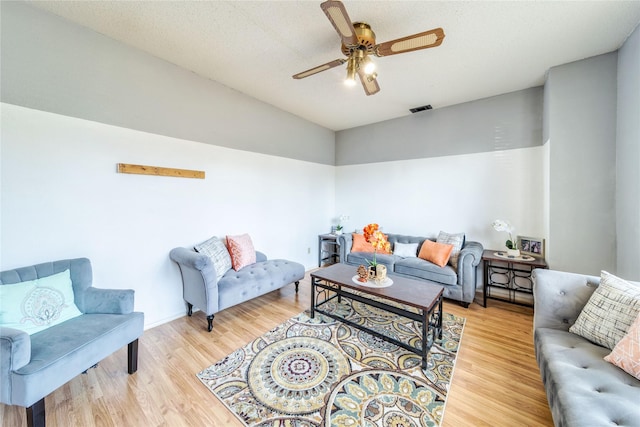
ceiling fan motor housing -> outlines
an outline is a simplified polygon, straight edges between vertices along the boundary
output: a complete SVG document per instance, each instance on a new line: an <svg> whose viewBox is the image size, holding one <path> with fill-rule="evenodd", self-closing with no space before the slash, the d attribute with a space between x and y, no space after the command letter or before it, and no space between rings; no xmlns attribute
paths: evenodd
<svg viewBox="0 0 640 427"><path fill-rule="evenodd" d="M357 49L365 51L368 53L373 53L376 44L375 39L375 33L371 29L370 25L366 23L360 22L354 22L353 25L359 45L354 47L353 45L349 47L342 44L341 48L343 55L350 56L352 50Z"/></svg>

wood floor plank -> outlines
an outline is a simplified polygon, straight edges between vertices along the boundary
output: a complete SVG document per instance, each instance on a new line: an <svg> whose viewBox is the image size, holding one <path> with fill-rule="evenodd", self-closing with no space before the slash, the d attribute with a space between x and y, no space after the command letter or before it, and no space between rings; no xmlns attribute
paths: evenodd
<svg viewBox="0 0 640 427"><path fill-rule="evenodd" d="M206 331L206 317L200 312L195 312L192 317L184 317L146 331L140 340L138 373L127 375L127 351L125 347L104 360L95 368L65 384L45 399L48 427L85 426L186 426L199 425L222 426L242 426L241 422L196 378L195 374L291 317L309 308L310 284L308 273L297 295L292 285L216 314L212 333ZM443 427L474 426L554 426L534 356L532 332L533 309L490 300L486 309L474 302L467 310L455 302L445 300L444 311L467 318L446 406ZM26 426L25 408L0 404L0 426Z"/></svg>

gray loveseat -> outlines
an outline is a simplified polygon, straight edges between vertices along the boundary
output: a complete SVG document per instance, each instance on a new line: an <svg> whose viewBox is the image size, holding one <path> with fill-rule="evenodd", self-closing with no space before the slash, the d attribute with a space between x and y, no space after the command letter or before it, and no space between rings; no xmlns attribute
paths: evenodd
<svg viewBox="0 0 640 427"><path fill-rule="evenodd" d="M71 278L75 304L83 314L31 335L21 330L0 326L0 403L27 407L28 426L45 426L45 396L119 349L128 344L128 373L133 374L137 369L138 338L143 334L144 316L142 312L134 312L134 290L97 289L92 287L92 269L89 259L81 258L51 262L0 272L0 286L20 283L46 277L69 270Z"/></svg>
<svg viewBox="0 0 640 427"><path fill-rule="evenodd" d="M445 287L443 297L456 300L466 307L474 300L478 276L477 269L482 257L483 247L479 242L465 241L459 256L457 270L450 265L442 267L417 257L402 257L395 255L376 255L377 262L386 265L388 272L413 279L435 282ZM340 235L338 240L340 248L340 262L355 266L362 265L367 265L367 261L371 261L373 254L365 252L351 252L352 244L352 233ZM422 244L427 238L423 237L386 233L393 252L396 243L418 243L418 254Z"/></svg>
<svg viewBox="0 0 640 427"><path fill-rule="evenodd" d="M534 286L534 338L536 358L547 395L555 426L559 427L576 426L640 426L640 381L602 358L612 351L593 343L569 331L600 281L599 277L548 270L536 269L533 274Z"/></svg>
<svg viewBox="0 0 640 427"><path fill-rule="evenodd" d="M298 291L299 281L304 278L305 270L303 265L295 262L279 259L268 260L264 253L256 251L256 263L244 267L237 271L230 269L218 280L213 262L208 256L183 247L179 247L170 250L170 258L178 264L181 273L183 285L183 298L187 303L188 309L187 314L191 317L193 305L206 313L208 324L208 331L211 332L214 314L222 310L280 288L295 282L296 293Z"/></svg>

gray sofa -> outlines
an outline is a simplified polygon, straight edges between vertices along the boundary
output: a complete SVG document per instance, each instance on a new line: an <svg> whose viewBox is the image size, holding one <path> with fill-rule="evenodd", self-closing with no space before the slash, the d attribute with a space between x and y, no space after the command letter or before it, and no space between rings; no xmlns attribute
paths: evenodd
<svg viewBox="0 0 640 427"><path fill-rule="evenodd" d="M603 359L611 351L568 331L579 315L600 281L599 277L548 270L536 269L533 274L535 303L534 310L534 341L536 358L547 395L555 426L561 427L574 426L640 426L640 381Z"/></svg>
<svg viewBox="0 0 640 427"><path fill-rule="evenodd" d="M45 426L45 396L119 349L128 344L128 373L133 374L137 369L138 338L143 334L144 316L142 312L134 312L134 290L122 290L98 289L92 287L92 271L90 261L85 258L56 261L0 272L0 286L19 283L47 277L70 269L75 304L83 314L30 335L20 330L0 326L0 403L27 407L28 426Z"/></svg>
<svg viewBox="0 0 640 427"><path fill-rule="evenodd" d="M208 332L212 331L212 324L215 313L235 305L270 292L295 282L296 293L298 291L299 281L304 278L305 270L303 264L281 259L268 260L264 253L256 251L256 263L246 266L237 271L230 269L218 280L213 262L209 257L193 250L181 247L170 250L170 258L178 264L181 273L183 285L183 297L187 304L187 314L191 317L193 305L206 313L208 324Z"/></svg>
<svg viewBox="0 0 640 427"><path fill-rule="evenodd" d="M466 240L460 253L457 270L450 265L440 267L428 261L415 257L402 257L395 255L376 255L377 262L386 265L388 272L413 279L435 282L445 287L443 297L459 301L465 308L474 300L478 275L478 266L482 257L483 248L480 243ZM367 261L371 261L373 254L364 252L351 252L352 244L352 233L341 235L338 239L340 249L340 262L356 266L361 265L367 265ZM386 233L393 252L396 243L418 243L418 254L422 244L427 238L423 237Z"/></svg>

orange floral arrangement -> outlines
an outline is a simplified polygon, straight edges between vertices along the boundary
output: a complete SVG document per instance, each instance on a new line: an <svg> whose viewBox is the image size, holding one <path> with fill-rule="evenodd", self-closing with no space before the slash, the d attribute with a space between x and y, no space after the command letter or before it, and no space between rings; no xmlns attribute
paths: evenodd
<svg viewBox="0 0 640 427"><path fill-rule="evenodd" d="M379 225L375 223L368 224L363 230L365 239L366 240L373 245L374 251L373 261L369 263L373 266L377 265L376 258L376 254L378 250L388 252L389 254L391 246L390 243L387 239L387 236L382 233L379 229Z"/></svg>

